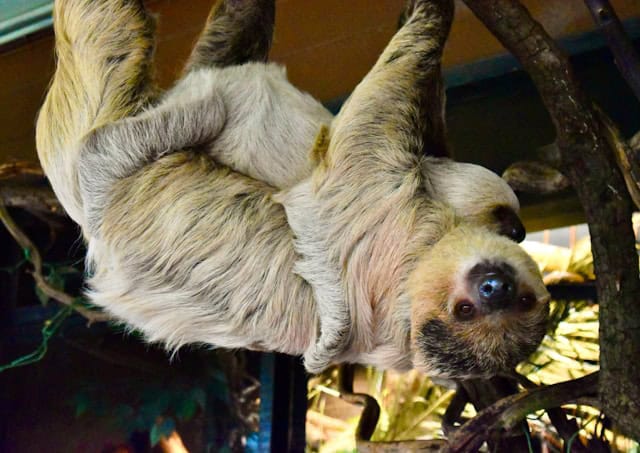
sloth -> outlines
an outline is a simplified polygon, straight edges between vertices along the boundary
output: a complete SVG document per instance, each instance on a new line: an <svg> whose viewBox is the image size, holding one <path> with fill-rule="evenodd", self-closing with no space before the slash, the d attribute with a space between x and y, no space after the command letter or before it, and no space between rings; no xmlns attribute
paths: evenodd
<svg viewBox="0 0 640 453"><path fill-rule="evenodd" d="M87 295L93 303L172 350L189 343L303 354L306 368L315 373L336 362L356 362L403 369L415 367L441 377L489 376L511 368L536 348L545 332L548 296L536 265L513 240L522 236L516 196L500 178L481 167L423 156L443 143L440 59L454 10L450 0L414 0L407 8L407 20L334 119L318 102L289 84L282 68L266 63L274 17L274 0L227 0L216 3L179 83L163 95L153 85L150 74L154 26L139 0L62 0L55 3L57 69L37 122L37 144L40 161L65 209L82 228L87 241L90 272Z"/></svg>

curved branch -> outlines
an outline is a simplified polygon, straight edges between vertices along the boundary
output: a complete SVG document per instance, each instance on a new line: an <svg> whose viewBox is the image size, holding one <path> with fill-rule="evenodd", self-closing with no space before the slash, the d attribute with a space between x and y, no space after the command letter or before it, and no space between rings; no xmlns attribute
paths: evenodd
<svg viewBox="0 0 640 453"><path fill-rule="evenodd" d="M15 222L8 212L4 203L0 199L0 219L11 235L23 249L26 257L32 264L34 268L32 274L36 284L43 293L64 305L70 306L76 311L87 319L90 324L94 322L102 322L111 319L110 316L105 313L88 309L78 305L76 298L50 285L47 281L42 272L42 259L39 250L31 240L20 228Z"/></svg>
<svg viewBox="0 0 640 453"><path fill-rule="evenodd" d="M353 393L354 365L350 364L344 364L339 367L338 384L341 399L351 404L362 406L363 410L359 419L355 434L359 446L361 441L369 441L375 431L380 415L380 407L376 399L366 393Z"/></svg>
<svg viewBox="0 0 640 453"><path fill-rule="evenodd" d="M0 198L6 207L17 207L33 213L64 217L66 214L59 201L49 187L33 185L3 184L0 187Z"/></svg>
<svg viewBox="0 0 640 453"><path fill-rule="evenodd" d="M538 410L558 407L564 404L574 402L580 398L593 396L597 394L599 373L597 372L579 379L534 389L527 392L517 394L504 398L493 405L483 410L457 430L442 452L475 452L495 430L508 430L514 428L529 414Z"/></svg>
<svg viewBox="0 0 640 453"><path fill-rule="evenodd" d="M611 50L614 55L616 64L620 72L629 85L638 100L640 100L640 59L629 36L626 33L614 9L608 0L584 0L593 17L594 21L598 26L604 35Z"/></svg>

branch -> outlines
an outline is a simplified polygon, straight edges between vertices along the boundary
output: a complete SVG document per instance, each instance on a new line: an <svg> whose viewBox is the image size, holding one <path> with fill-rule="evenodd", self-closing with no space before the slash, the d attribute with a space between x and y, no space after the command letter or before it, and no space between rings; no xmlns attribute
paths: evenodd
<svg viewBox="0 0 640 453"><path fill-rule="evenodd" d="M626 142L622 137L618 128L608 116L598 108L596 109L604 128L604 133L609 145L614 152L617 164L623 176L628 191L636 207L640 208L640 170L639 151L634 149L632 145L632 141Z"/></svg>
<svg viewBox="0 0 640 453"><path fill-rule="evenodd" d="M629 360L640 348L640 304L637 299L640 292L640 282L638 276L638 260L631 223L632 204L624 181L607 138L606 127L575 79L567 58L541 26L533 20L527 10L517 0L464 0L470 9L476 14L509 51L517 57L535 84L556 128L562 173L569 178L584 208L590 230L600 309L601 374L600 393L605 410L618 424L620 431L632 437L640 438L640 387L640 360Z"/></svg>
<svg viewBox="0 0 640 453"><path fill-rule="evenodd" d="M76 311L87 319L90 324L94 322L102 322L111 319L110 316L105 313L84 308L78 305L76 298L50 285L42 273L42 259L39 250L26 234L20 229L8 212L4 203L0 199L0 219L10 234L23 249L26 257L32 264L34 268L32 274L37 286L44 294L66 306L71 306Z"/></svg>
<svg viewBox="0 0 640 453"><path fill-rule="evenodd" d="M42 214L58 216L62 217L66 215L64 210L52 190L45 186L14 184L3 184L0 187L0 198L6 207L17 207L26 210L35 214Z"/></svg>
<svg viewBox="0 0 640 453"><path fill-rule="evenodd" d="M567 188L570 184L567 178L561 173L549 165L535 161L521 161L511 165L503 172L502 177L514 190L519 191L537 194L548 194L555 193Z"/></svg>
<svg viewBox="0 0 640 453"><path fill-rule="evenodd" d="M620 72L631 88L637 99L640 100L640 61L632 43L625 31L613 8L610 4L608 0L585 0L585 3L590 11L595 22L602 31L615 58L616 64Z"/></svg>
<svg viewBox="0 0 640 453"><path fill-rule="evenodd" d="M351 404L362 406L363 410L359 419L355 434L356 440L359 446L361 441L368 443L374 432L378 422L380 413L380 407L375 398L367 394L353 392L354 365L350 364L344 364L339 367L338 384L341 399Z"/></svg>
<svg viewBox="0 0 640 453"><path fill-rule="evenodd" d="M43 171L39 165L33 162L27 161L14 161L12 162L4 163L0 164L0 179L12 179L18 177L34 177L44 179L45 176Z"/></svg>
<svg viewBox="0 0 640 453"><path fill-rule="evenodd" d="M475 452L495 431L513 429L529 414L541 409L554 408L573 402L584 396L592 396L597 394L598 382L598 372L582 378L549 386L537 388L524 393L520 393L504 398L493 405L483 410L456 431L442 452Z"/></svg>
<svg viewBox="0 0 640 453"><path fill-rule="evenodd" d="M41 167L31 161L16 161L0 164L0 198L7 207L18 207L29 211L37 215L42 214L61 216L65 215L64 210L51 189L46 183L46 178Z"/></svg>

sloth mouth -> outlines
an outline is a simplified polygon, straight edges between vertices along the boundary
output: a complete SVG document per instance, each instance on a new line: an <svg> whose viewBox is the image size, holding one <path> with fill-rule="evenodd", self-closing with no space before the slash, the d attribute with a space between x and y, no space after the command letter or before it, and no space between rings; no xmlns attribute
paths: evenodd
<svg viewBox="0 0 640 453"><path fill-rule="evenodd" d="M441 319L431 319L423 325L416 339L416 345L428 372L442 377L464 379L475 377L489 377L510 370L536 350L546 330L544 321L527 329L527 336L521 337L515 332L508 330L504 327L491 331L485 331L486 335L476 335L477 341L472 344L467 338L462 338Z"/></svg>
<svg viewBox="0 0 640 453"><path fill-rule="evenodd" d="M417 338L417 345L426 360L439 374L449 377L458 377L484 375L489 371L483 368L475 358L472 352L472 347L464 340L457 337L447 325L442 321L438 319L433 319L428 321L423 325Z"/></svg>

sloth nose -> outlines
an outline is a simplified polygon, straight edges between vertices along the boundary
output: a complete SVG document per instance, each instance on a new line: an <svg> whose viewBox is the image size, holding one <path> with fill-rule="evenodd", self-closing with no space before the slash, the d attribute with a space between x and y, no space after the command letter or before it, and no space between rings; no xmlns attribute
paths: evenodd
<svg viewBox="0 0 640 453"><path fill-rule="evenodd" d="M500 270L488 272L480 280L477 288L479 297L482 303L486 305L491 310L497 310L507 308L515 299L515 282L513 278Z"/></svg>

